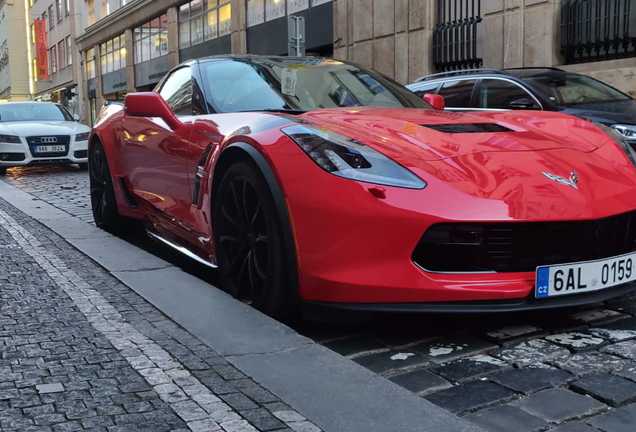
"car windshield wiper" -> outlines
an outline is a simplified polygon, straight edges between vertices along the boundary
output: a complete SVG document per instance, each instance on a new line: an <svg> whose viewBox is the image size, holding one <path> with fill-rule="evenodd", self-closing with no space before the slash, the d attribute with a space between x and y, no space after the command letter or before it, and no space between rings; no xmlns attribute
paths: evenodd
<svg viewBox="0 0 636 432"><path fill-rule="evenodd" d="M239 112L263 112L284 113L293 114L297 115L306 113L306 111L302 110L287 109L279 108L268 108L264 109L256 109L246 110L236 111Z"/></svg>

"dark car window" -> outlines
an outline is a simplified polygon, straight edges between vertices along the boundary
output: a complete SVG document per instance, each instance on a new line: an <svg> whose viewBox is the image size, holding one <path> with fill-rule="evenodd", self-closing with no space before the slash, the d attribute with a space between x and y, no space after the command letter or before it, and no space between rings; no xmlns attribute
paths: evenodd
<svg viewBox="0 0 636 432"><path fill-rule="evenodd" d="M435 83L419 83L415 85L418 86L413 89L414 93L421 97L427 93L436 93L441 83L437 82Z"/></svg>
<svg viewBox="0 0 636 432"><path fill-rule="evenodd" d="M192 79L190 67L183 67L172 72L163 84L159 92L162 97L170 106L176 115L193 115L192 100Z"/></svg>
<svg viewBox="0 0 636 432"><path fill-rule="evenodd" d="M540 109L533 97L525 90L518 85L512 82L498 79L484 79L480 84L478 95L478 107L482 108L499 109Z"/></svg>
<svg viewBox="0 0 636 432"><path fill-rule="evenodd" d="M471 99L472 94L476 81L473 79L469 79L465 80L447 81L437 93L445 98L446 107L453 108L472 108Z"/></svg>
<svg viewBox="0 0 636 432"><path fill-rule="evenodd" d="M613 88L601 82L589 77L575 74L547 74L543 75L529 77L525 80L546 98L556 105L565 106L594 103L602 103L629 100L628 96Z"/></svg>
<svg viewBox="0 0 636 432"><path fill-rule="evenodd" d="M294 58L236 58L238 59L216 60L201 63L201 70L206 82L207 93L215 111L222 112L256 111L261 110L286 110L305 111L323 108L367 106L431 108L416 95L397 83L377 73L343 62L329 59L317 58L300 59Z"/></svg>

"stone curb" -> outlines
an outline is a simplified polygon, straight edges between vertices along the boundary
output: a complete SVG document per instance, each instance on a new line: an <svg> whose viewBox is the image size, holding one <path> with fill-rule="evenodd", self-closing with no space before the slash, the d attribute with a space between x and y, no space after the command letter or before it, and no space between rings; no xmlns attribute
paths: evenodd
<svg viewBox="0 0 636 432"><path fill-rule="evenodd" d="M477 432L483 430L412 393L300 335L290 328L266 316L197 278L186 273L171 264L124 241L108 234L0 180L0 196L16 208L49 228L105 269L172 319L224 357L243 372L272 391L280 398L326 431L333 432L409 432L422 431Z"/></svg>

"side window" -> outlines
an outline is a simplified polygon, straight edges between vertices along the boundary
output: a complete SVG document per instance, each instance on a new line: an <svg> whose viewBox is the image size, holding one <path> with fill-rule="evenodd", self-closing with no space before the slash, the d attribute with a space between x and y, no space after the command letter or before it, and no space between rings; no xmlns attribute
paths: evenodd
<svg viewBox="0 0 636 432"><path fill-rule="evenodd" d="M414 86L412 91L417 95L421 97L425 95L427 93L436 93L441 83L437 82L435 83L418 83Z"/></svg>
<svg viewBox="0 0 636 432"><path fill-rule="evenodd" d="M525 90L516 84L505 80L495 79L486 79L481 82L478 97L478 105L480 108L501 109L540 109L532 96Z"/></svg>
<svg viewBox="0 0 636 432"><path fill-rule="evenodd" d="M445 82L439 92L437 93L445 97L446 107L453 108L472 108L471 102L471 98L476 81L473 79L468 79L464 80L458 80Z"/></svg>
<svg viewBox="0 0 636 432"><path fill-rule="evenodd" d="M164 83L159 92L162 97L168 104L176 115L193 115L192 96L193 91L191 71L190 67L183 67L173 72Z"/></svg>

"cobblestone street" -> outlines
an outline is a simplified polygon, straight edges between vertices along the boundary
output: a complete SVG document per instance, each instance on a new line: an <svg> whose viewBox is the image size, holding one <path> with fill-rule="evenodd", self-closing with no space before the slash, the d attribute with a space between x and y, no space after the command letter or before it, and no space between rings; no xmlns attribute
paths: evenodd
<svg viewBox="0 0 636 432"><path fill-rule="evenodd" d="M320 431L316 427L269 392L247 377L202 343L43 226L17 211L4 201L0 201L0 409L0 431L154 431L182 430L203 431ZM47 187L60 191L74 190L60 186L84 180L85 173L59 173L57 178L66 180ZM47 193L43 182L29 191ZM61 209L64 205L64 191L56 196ZM83 214L82 204L77 204L78 215Z"/></svg>
<svg viewBox="0 0 636 432"><path fill-rule="evenodd" d="M143 425L149 430L273 430L313 431L318 429L227 362L46 228L0 202L0 279L2 304L0 308L0 429L5 430L136 430L129 425ZM490 316L405 316L387 315L302 324L296 330L357 363L428 400L483 427L486 431L633 432L636 414L636 298L617 300L590 308ZM10 170L5 181L86 222L89 216L86 173L68 168Z"/></svg>

